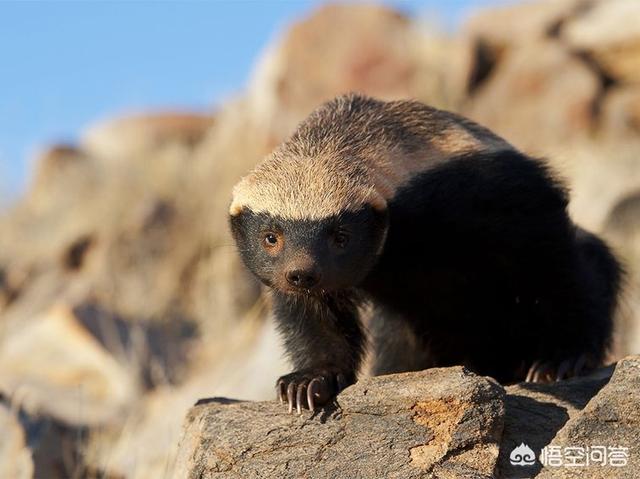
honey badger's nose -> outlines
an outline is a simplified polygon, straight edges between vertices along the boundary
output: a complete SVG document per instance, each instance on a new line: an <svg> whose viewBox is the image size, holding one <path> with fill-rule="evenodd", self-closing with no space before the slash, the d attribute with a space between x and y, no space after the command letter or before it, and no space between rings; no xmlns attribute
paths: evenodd
<svg viewBox="0 0 640 479"><path fill-rule="evenodd" d="M316 271L312 270L302 269L293 269L286 272L285 276L288 283L293 286L300 288L306 288L306 289L314 287L318 283L319 279L319 275Z"/></svg>

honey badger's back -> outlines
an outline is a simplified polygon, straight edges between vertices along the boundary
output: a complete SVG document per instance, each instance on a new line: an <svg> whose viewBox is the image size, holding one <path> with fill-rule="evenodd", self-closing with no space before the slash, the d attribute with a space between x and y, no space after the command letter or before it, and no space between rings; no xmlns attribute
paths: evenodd
<svg viewBox="0 0 640 479"><path fill-rule="evenodd" d="M538 380L549 375L562 377L587 366L594 367L602 363L611 337L612 311L618 291L620 269L614 257L599 239L592 255L586 254L583 238L566 214L567 197L543 164L514 151L504 151L480 155L462 155L430 169L399 190L389 205L389 231L384 253L365 284L384 321L375 323L373 329L379 352L375 373L386 373L430 367L463 364L480 374L492 376L503 383L524 380L531 369L529 378ZM391 349L387 340L399 323L409 324L415 336Z"/></svg>
<svg viewBox="0 0 640 479"><path fill-rule="evenodd" d="M511 145L485 128L455 114L435 109L414 101L385 102L358 95L346 95L335 99L314 111L297 129L291 137L236 186L230 212L235 215L242 207L290 218L320 218L359 208L364 204L370 204L379 209L385 209L388 202L400 188L421 172L452 157L467 153L484 153L512 149Z"/></svg>

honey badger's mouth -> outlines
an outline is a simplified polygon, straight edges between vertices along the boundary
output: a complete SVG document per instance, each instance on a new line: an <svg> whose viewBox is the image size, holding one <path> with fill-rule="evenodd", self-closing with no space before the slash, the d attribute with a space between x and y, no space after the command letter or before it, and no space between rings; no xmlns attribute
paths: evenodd
<svg viewBox="0 0 640 479"><path fill-rule="evenodd" d="M320 287L305 288L286 285L281 288L277 288L282 292L291 296L297 296L305 298L315 298L320 300L324 299L329 295L337 293L328 289Z"/></svg>
<svg viewBox="0 0 640 479"><path fill-rule="evenodd" d="M292 302L292 306L320 318L324 320L340 322L346 314L356 314L360 307L366 304L366 300L360 293L354 292L351 297L346 291L325 292L308 293L288 294L288 299Z"/></svg>

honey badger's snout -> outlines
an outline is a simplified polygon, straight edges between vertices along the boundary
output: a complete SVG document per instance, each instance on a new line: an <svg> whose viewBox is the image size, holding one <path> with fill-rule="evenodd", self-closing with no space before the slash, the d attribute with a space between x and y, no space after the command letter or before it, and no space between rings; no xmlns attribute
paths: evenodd
<svg viewBox="0 0 640 479"><path fill-rule="evenodd" d="M312 289L320 283L321 275L319 269L313 260L308 257L302 257L290 262L285 269L284 274L287 283L294 288L305 289Z"/></svg>
<svg viewBox="0 0 640 479"><path fill-rule="evenodd" d="M292 269L287 271L285 275L287 282L292 286L305 289L309 289L315 287L319 282L319 274L314 270L296 269Z"/></svg>

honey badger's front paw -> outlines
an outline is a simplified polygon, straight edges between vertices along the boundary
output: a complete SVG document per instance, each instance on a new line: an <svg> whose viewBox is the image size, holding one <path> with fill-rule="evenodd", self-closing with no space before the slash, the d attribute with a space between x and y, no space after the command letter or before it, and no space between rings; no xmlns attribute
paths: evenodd
<svg viewBox="0 0 640 479"><path fill-rule="evenodd" d="M288 374L279 378L276 384L276 389L277 395L281 403L287 402L289 414L296 408L299 415L303 407L315 411L316 406L321 406L327 403L341 391L346 387L353 382L353 378L349 381L346 379L350 376L340 371L329 369L307 369Z"/></svg>
<svg viewBox="0 0 640 479"><path fill-rule="evenodd" d="M599 362L593 359L586 354L572 357L559 361L535 361L529 369L525 380L526 382L543 383L558 381L569 378L586 374L599 366Z"/></svg>

